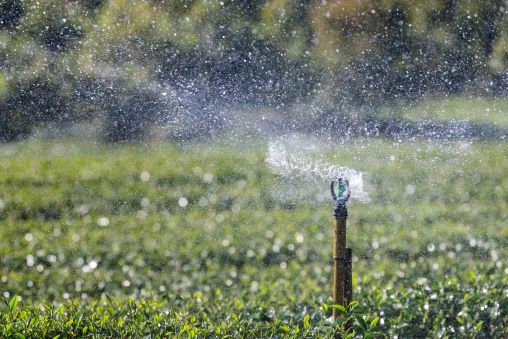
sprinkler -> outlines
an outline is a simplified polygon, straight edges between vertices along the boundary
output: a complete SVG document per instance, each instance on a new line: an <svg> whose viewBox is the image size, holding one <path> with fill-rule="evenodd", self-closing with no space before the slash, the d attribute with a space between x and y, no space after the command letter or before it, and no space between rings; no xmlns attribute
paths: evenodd
<svg viewBox="0 0 508 339"><path fill-rule="evenodd" d="M333 254L334 276L333 295L334 303L347 307L352 298L352 250L346 247L346 231L347 209L346 205L351 193L348 180L341 178L331 181L331 193L332 197L335 202L334 217L334 233ZM334 319L338 317L337 309L333 309L333 315Z"/></svg>

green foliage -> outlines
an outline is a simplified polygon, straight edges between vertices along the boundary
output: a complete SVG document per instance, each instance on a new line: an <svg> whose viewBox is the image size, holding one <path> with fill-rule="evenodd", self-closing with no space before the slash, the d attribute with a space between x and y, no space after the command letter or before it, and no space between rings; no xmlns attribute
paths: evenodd
<svg viewBox="0 0 508 339"><path fill-rule="evenodd" d="M440 97L428 98L410 105L403 103L385 108L380 110L380 116L388 118L399 118L415 120L438 120L442 121L459 120L495 125L504 127L508 126L508 100L504 98L486 98L450 96L448 97Z"/></svg>
<svg viewBox="0 0 508 339"><path fill-rule="evenodd" d="M353 250L354 303L344 310L336 323L329 322L333 306L331 300L331 205L316 203L315 183L299 184L309 195L286 196L284 182L265 166L264 142L235 141L179 147L168 144L156 146L98 146L69 141L53 142L32 141L0 146L0 228L4 241L0 243L0 293L5 300L0 312L0 336L121 336L173 335L192 336L330 336L336 334L369 337L383 335L404 337L427 336L433 337L458 336L498 337L505 335L508 327L506 262L508 235L506 228L508 192L506 143L437 143L418 141L401 143L381 140L357 141L331 148L325 156L334 162L362 170L372 202L365 204L350 202L347 239Z"/></svg>
<svg viewBox="0 0 508 339"><path fill-rule="evenodd" d="M253 309L238 307L243 302L237 301L233 307L234 313L226 319L222 318L221 311L224 305L220 297L220 289L208 297L196 293L204 300L197 298L178 305L178 309L172 309L176 304L169 305L167 300L131 300L121 303L113 301L108 297L104 297L99 301L85 304L75 301L70 301L57 306L42 303L39 307L28 306L14 307L10 312L3 314L0 319L0 334L4 337L15 337L22 338L40 335L49 337L98 336L128 337L149 336L180 336L192 338L198 337L217 336L223 337L232 336L250 337L255 336L313 337L327 335L337 335L350 338L357 337L375 338L381 336L380 332L375 332L376 318L371 321L366 314L359 311L357 306L353 304L342 312L340 317L334 321L329 320L323 308L317 308L314 313L305 315L297 314L285 314L281 318L269 316L269 311L260 307ZM203 308L203 303L207 303L205 311L196 311ZM19 300L16 295L12 300Z"/></svg>

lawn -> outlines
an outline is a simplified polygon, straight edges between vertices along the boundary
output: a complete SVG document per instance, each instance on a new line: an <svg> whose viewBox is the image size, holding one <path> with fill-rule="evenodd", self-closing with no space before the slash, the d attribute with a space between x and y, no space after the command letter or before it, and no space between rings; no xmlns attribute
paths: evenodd
<svg viewBox="0 0 508 339"><path fill-rule="evenodd" d="M0 337L104 336L263 337L351 335L356 336L500 337L508 334L508 142L485 143L371 140L345 142L317 150L330 162L364 171L365 187L370 196L370 203L350 202L347 239L353 250L354 302L335 323L331 320L331 266L332 204L316 198L315 192L326 194L328 185L302 182L298 190L311 194L292 194L287 180L274 174L265 162L267 141L214 142L181 146L172 144L107 146L70 140L34 140L0 146L0 296L6 301L0 307Z"/></svg>

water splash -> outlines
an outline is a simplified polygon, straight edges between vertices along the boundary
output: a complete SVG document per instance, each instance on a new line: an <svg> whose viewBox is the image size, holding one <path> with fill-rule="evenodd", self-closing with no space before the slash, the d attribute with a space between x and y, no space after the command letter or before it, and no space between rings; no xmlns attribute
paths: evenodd
<svg viewBox="0 0 508 339"><path fill-rule="evenodd" d="M294 151L289 151L288 147L283 140L271 140L268 145L266 161L273 171L277 174L289 179L297 179L307 181L317 182L327 188L331 180L341 177L349 180L351 191L351 198L364 202L370 201L368 193L364 191L363 173L356 170L341 166L328 163L320 159L315 159L305 154L305 150L309 151L316 150L318 147L312 144Z"/></svg>

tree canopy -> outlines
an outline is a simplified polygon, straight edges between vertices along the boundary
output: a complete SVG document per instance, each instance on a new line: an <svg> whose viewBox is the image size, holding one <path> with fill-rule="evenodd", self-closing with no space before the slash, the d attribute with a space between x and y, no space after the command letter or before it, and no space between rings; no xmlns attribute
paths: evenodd
<svg viewBox="0 0 508 339"><path fill-rule="evenodd" d="M198 115L220 105L267 105L278 107L312 101L328 107L373 107L406 98L415 98L428 94L473 91L495 95L506 94L508 86L508 3L503 0L433 0L423 1L401 0L267 0L172 0L65 0L3 0L0 4L0 139L11 140L27 135L32 126L50 121L78 120L102 116L111 117L110 126L122 126L118 120L153 123L172 114L160 114L161 92L170 87L180 99L183 93L201 108L188 115ZM121 93L113 106L111 101L117 93ZM186 105L181 99L174 110Z"/></svg>

